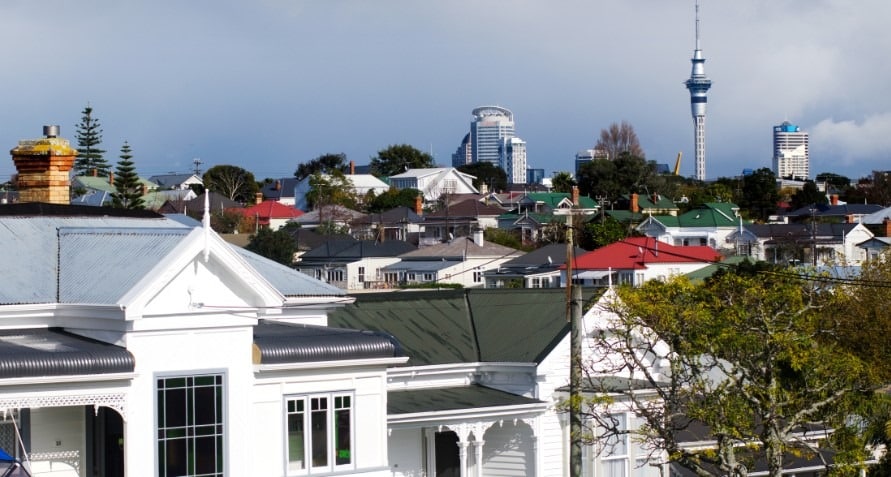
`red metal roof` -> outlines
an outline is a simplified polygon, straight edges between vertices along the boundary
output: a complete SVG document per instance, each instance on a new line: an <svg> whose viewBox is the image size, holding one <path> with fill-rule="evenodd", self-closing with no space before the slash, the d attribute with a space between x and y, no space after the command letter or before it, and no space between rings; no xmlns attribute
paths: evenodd
<svg viewBox="0 0 891 477"><path fill-rule="evenodd" d="M709 263L722 260L721 255L709 246L690 246L680 247L661 242L649 237L634 237L622 240L576 257L573 263L574 270L643 269L649 264L696 263ZM566 269L564 264L560 269Z"/></svg>
<svg viewBox="0 0 891 477"><path fill-rule="evenodd" d="M284 205L276 201L267 200L250 207L242 209L237 209L240 213L246 217L259 217L260 221L271 219L282 219L295 218L301 216L304 212L291 206Z"/></svg>

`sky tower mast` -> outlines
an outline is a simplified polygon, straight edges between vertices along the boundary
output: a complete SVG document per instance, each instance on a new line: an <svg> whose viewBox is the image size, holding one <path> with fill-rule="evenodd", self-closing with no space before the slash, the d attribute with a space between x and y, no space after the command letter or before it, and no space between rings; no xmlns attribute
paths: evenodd
<svg viewBox="0 0 891 477"><path fill-rule="evenodd" d="M706 76L704 66L705 61L700 46L700 40L699 29L700 25L699 14L699 4L697 0L695 6L696 17L695 22L695 48L693 58L691 59L692 67L691 75L685 84L690 93L691 111L694 124L694 137L695 179L702 181L706 180L705 169L705 122L707 98L706 92L711 88L711 80Z"/></svg>

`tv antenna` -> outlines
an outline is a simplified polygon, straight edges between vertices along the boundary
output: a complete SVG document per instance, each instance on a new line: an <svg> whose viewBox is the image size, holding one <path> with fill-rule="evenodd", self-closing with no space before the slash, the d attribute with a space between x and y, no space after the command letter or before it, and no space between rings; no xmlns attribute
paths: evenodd
<svg viewBox="0 0 891 477"><path fill-rule="evenodd" d="M193 171L196 176L201 176L201 169L200 167L203 162L201 159L197 157L192 159L193 165Z"/></svg>

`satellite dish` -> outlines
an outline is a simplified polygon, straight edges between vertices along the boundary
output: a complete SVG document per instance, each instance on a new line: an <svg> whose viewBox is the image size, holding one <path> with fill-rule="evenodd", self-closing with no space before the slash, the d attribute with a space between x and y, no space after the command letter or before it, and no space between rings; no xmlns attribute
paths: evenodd
<svg viewBox="0 0 891 477"><path fill-rule="evenodd" d="M549 256L547 257L548 263L549 265L553 265L553 262L551 256Z"/></svg>

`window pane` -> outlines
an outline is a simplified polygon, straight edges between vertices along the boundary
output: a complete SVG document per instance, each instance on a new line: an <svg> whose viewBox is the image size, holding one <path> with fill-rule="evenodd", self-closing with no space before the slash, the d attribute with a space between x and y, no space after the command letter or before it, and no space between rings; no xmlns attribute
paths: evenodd
<svg viewBox="0 0 891 477"><path fill-rule="evenodd" d="M336 410L334 417L335 421L334 425L335 439L335 464L340 465L351 464L351 439L350 416L350 408Z"/></svg>
<svg viewBox="0 0 891 477"><path fill-rule="evenodd" d="M288 435L288 459L289 469L294 470L304 469L306 460L305 447L305 425L304 400L289 400L288 405L289 413L287 417Z"/></svg>
<svg viewBox="0 0 891 477"><path fill-rule="evenodd" d="M625 459L619 459L615 460L603 461L604 473L604 477L625 477Z"/></svg>
<svg viewBox="0 0 891 477"><path fill-rule="evenodd" d="M328 454L327 398L312 398L311 425L312 461L313 467L323 467L329 465Z"/></svg>
<svg viewBox="0 0 891 477"><path fill-rule="evenodd" d="M158 465L161 476L222 476L223 462L223 445L222 375L203 375L194 377L163 378L157 380L158 394Z"/></svg>
<svg viewBox="0 0 891 477"><path fill-rule="evenodd" d="M197 438L195 441L195 472L200 475L209 475L217 472L216 465L218 448L216 450L216 436Z"/></svg>

